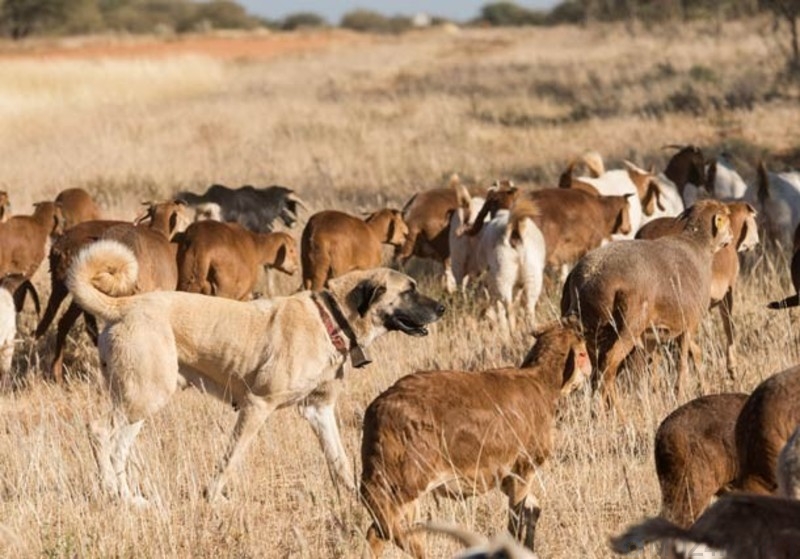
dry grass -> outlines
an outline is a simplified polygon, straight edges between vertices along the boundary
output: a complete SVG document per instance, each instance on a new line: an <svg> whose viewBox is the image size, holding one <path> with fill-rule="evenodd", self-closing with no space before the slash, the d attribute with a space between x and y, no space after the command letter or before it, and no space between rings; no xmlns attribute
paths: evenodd
<svg viewBox="0 0 800 559"><path fill-rule="evenodd" d="M598 149L613 163L623 158L664 166L663 144L692 142L733 151L747 176L758 154L791 154L800 143L797 90L775 77L781 66L767 20L743 24L629 31L619 27L468 31L456 35L435 31L372 40L367 44L332 44L327 51L272 59L224 61L202 56L153 60L16 60L0 68L0 143L4 156L0 179L18 212L68 186L87 186L114 216L132 217L140 198L168 195L179 188L200 189L211 183L283 184L297 189L313 208L371 209L388 204L399 206L413 191L440 184L454 170L477 182L508 175L527 186L551 184L566 160L586 148ZM0 554L21 557L352 557L360 554L368 518L353 498L335 493L313 435L294 410L278 411L250 452L229 504L210 507L200 493L224 447L235 413L224 405L191 391L176 395L171 406L148 423L140 438L136 477L155 505L141 512L108 501L100 495L84 424L108 406L95 380L96 352L81 333L69 347L70 386L57 388L41 380L43 365L50 359L51 337L38 344L26 337L17 352L19 390L0 399ZM628 422L590 419L588 394L579 394L565 402L558 426L559 448L542 475L544 511L538 535L541 557L607 557L606 537L624 524L658 511L658 492L651 455L653 434L659 421L679 403L671 394L673 371L667 358L661 367L631 380L623 390ZM532 341L522 335L504 344L477 318L480 304L453 298L446 318L422 341L393 334L379 341L372 352L376 362L364 371L349 371L339 412L346 448L357 463L361 414L371 399L400 376L419 368L454 367L481 369L519 361ZM735 304L742 364L736 381L727 381L717 318L707 320L701 339L705 358L686 397L723 390L750 390L763 378L798 361L798 344L791 313L767 313L763 303L789 291L784 259L758 258L744 279ZM423 513L489 534L505 527L505 500L497 494L462 502L424 502ZM552 288L539 304L541 321L556 316L557 292ZM446 557L454 545L432 536L428 543L432 556ZM429 291L439 291L427 265L414 270ZM23 316L22 332L31 332L35 316ZM40 270L37 283L46 291L46 270ZM299 279L281 285L288 292Z"/></svg>

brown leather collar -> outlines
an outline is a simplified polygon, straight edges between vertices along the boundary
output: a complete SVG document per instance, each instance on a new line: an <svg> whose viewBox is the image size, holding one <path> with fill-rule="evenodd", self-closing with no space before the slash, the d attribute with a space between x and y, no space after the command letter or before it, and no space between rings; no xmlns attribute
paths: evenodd
<svg viewBox="0 0 800 559"><path fill-rule="evenodd" d="M345 356L349 355L353 368L361 368L371 363L363 347L359 345L355 334L334 297L327 291L322 291L312 294L312 298L317 306L329 336L335 348Z"/></svg>
<svg viewBox="0 0 800 559"><path fill-rule="evenodd" d="M323 292L311 294L311 299L316 305L331 342L339 353L346 356L350 350L350 344L341 327L336 324L332 313L324 302L321 300Z"/></svg>

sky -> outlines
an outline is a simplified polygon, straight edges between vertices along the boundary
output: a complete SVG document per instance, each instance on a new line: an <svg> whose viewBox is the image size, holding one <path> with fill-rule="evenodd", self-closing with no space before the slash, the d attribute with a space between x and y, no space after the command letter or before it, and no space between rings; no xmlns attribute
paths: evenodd
<svg viewBox="0 0 800 559"><path fill-rule="evenodd" d="M458 21L465 21L477 16L482 6L490 2L490 0L437 0L433 1L415 0L392 1L387 0L238 0L239 4L245 7L250 13L273 19L280 19L289 14L304 11L313 12L325 17L330 23L338 23L343 14L358 8L370 9L389 15L403 14L410 15L421 12L444 17ZM538 9L548 9L559 2L556 0L530 0L517 2L521 6Z"/></svg>

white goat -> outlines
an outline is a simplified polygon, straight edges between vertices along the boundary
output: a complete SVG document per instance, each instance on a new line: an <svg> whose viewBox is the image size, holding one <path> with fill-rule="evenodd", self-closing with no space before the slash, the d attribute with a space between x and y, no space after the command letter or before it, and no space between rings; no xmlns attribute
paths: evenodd
<svg viewBox="0 0 800 559"><path fill-rule="evenodd" d="M516 319L513 307L514 296L513 291L517 284L521 285L525 303L525 315L529 323L533 324L535 320L535 307L542 289L546 252L544 238L533 219L538 213L535 203L526 198L518 199L510 210L499 210L494 218L484 226L480 234L476 259L477 265L488 269L487 281L491 298L496 310L498 322L504 331L512 332L516 330Z"/></svg>
<svg viewBox="0 0 800 559"><path fill-rule="evenodd" d="M526 317L532 324L535 317L535 309L542 287L546 253L544 237L532 218L539 215L535 203L526 197L517 199L517 190L508 182L508 189L490 189L486 200L479 198L471 198L464 188L459 191L459 208L451 218L450 235L450 247L453 272L458 285L463 288L464 278L478 276L488 270L487 282L494 313L501 328L505 333L516 330L516 318L513 312L514 287L520 283L525 300ZM496 203L501 199L509 204L516 199L510 209ZM480 221L480 226L474 223L468 232L469 219ZM467 207L471 217L466 220ZM485 222L493 212L495 216Z"/></svg>
<svg viewBox="0 0 800 559"><path fill-rule="evenodd" d="M475 254L478 242L478 237L464 234L464 232L474 221L484 204L484 197L471 197L466 188L459 183L455 186L458 200L458 207L452 214L450 218L449 235L449 244L451 268L457 290L463 291L469 279L474 279L484 270L476 263Z"/></svg>
<svg viewBox="0 0 800 559"><path fill-rule="evenodd" d="M610 170L598 177L580 177L576 179L595 188L599 194L605 196L635 194L628 198L631 230L628 234L612 234L612 240L632 239L640 226L657 217L677 215L684 209L679 197L680 210L668 191L665 198L664 189L653 173L643 169L625 160L625 169ZM669 204L664 204L665 199Z"/></svg>
<svg viewBox="0 0 800 559"><path fill-rule="evenodd" d="M40 309L38 295L32 283L21 274L9 274L0 279L0 387L7 388L10 379L15 340L17 331L16 322L17 314L22 310L26 293L30 292L38 316Z"/></svg>
<svg viewBox="0 0 800 559"><path fill-rule="evenodd" d="M757 206L771 236L777 239L785 246L791 246L792 236L800 221L800 172L795 171L779 173L768 172L763 162L758 165L758 183L749 187L745 194L745 199Z"/></svg>

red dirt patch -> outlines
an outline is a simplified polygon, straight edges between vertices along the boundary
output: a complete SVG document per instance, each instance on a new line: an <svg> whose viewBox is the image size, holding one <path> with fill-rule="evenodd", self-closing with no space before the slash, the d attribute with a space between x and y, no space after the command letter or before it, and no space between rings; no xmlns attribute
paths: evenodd
<svg viewBox="0 0 800 559"><path fill-rule="evenodd" d="M366 41L366 36L340 31L328 31L311 33L244 34L231 36L189 35L166 39L148 37L120 38L98 37L86 37L55 40L35 40L18 43L0 44L0 59L71 59L116 58L161 58L185 55L202 55L222 59L264 59L284 55L324 50L336 44L349 44Z"/></svg>

